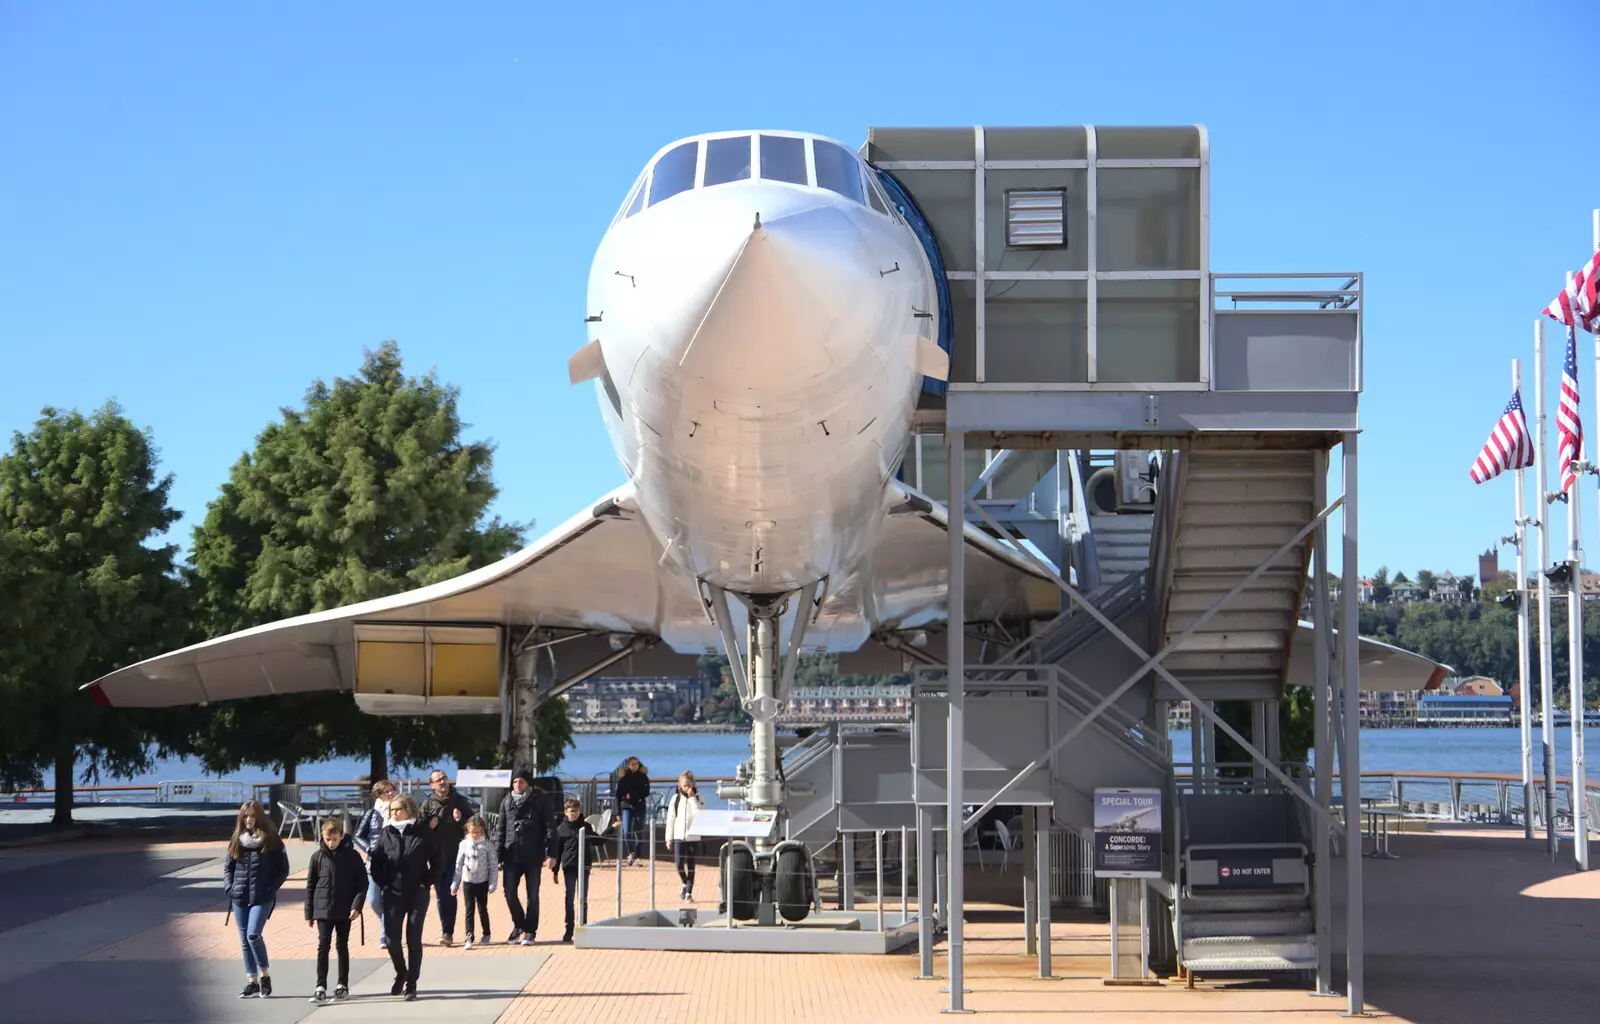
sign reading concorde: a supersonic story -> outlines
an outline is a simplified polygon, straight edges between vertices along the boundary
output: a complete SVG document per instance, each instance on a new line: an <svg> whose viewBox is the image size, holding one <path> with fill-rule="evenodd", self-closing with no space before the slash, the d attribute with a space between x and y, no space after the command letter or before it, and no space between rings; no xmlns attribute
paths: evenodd
<svg viewBox="0 0 1600 1024"><path fill-rule="evenodd" d="M1096 878L1158 878L1162 876L1162 793L1156 788L1097 788L1094 792L1094 873Z"/></svg>

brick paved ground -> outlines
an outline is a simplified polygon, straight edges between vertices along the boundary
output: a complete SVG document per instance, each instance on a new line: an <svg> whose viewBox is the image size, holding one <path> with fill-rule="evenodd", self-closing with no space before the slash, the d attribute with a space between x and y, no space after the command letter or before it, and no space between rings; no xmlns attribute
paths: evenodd
<svg viewBox="0 0 1600 1024"><path fill-rule="evenodd" d="M1552 1024L1600 1021L1600 1001L1586 981L1600 955L1600 874L1574 876L1564 863L1553 866L1517 833L1459 829L1393 839L1400 861L1366 861L1369 1008L1380 1018L1418 1022ZM881 957L742 955L576 949L553 944L561 929L561 892L544 871L539 951L553 954L501 1017L502 1024L687 1021L703 1024L826 1020L831 1024L934 1019L947 1000L938 981L917 981L915 952ZM1334 1021L1345 1007L1342 999L1317 999L1286 985L1202 982L1198 988L1114 989L1103 985L1107 928L1103 922L1075 919L1055 922L1055 981L1036 980L1033 960L1022 955L1022 926L1015 908L973 904L967 929L967 1006L994 1020L1034 1020L1042 1013L1089 1015L1109 1021ZM84 955L83 961L237 959L239 945L220 898L202 912L178 915ZM302 873L290 879L266 935L273 960L313 957L314 936L301 915ZM599 919L615 912L615 876L609 863L592 875L591 911ZM641 865L623 871L623 911L639 910L648 902L647 870ZM514 952L499 944L485 952L428 947L425 974L449 970L449 959ZM663 864L656 883L658 906L676 907L677 880ZM502 897L491 896L492 932L502 940L510 925ZM715 877L701 872L702 913L715 912ZM377 956L377 924L367 914L367 947L355 946L354 956ZM190 886L215 885L209 869L191 873ZM430 911L426 941L437 942L438 918ZM217 850L220 844L189 844L182 849ZM944 973L944 949L939 946L935 971Z"/></svg>

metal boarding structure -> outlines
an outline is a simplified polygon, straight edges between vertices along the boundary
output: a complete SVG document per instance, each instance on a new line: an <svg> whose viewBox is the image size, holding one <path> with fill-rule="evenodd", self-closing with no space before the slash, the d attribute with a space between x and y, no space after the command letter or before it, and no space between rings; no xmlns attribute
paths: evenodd
<svg viewBox="0 0 1600 1024"><path fill-rule="evenodd" d="M944 395L924 395L918 437L901 474L936 501L961 497L966 517L1052 570L1066 595L1063 615L1027 636L995 635L962 622L963 551L953 542L949 568L952 614L944 663L919 670L910 738L912 771L875 795L916 819L919 865L934 862L934 832L965 834L995 805L1024 807L1039 865L1049 862L1049 821L1085 829L1083 791L1099 784L1141 785L1152 772L1167 790L1165 877L1152 884L1157 931L1169 931L1180 968L1210 972L1296 969L1315 973L1317 992L1331 995L1331 840L1341 830L1331 790L1335 746L1347 793L1359 791L1359 715L1338 712L1360 704L1354 602L1347 602L1336 639L1325 588L1314 588L1311 684L1316 695L1315 789L1278 763L1276 720L1308 572L1325 579L1330 514L1342 507L1343 593L1355 593L1357 429L1362 367L1361 274L1214 274L1209 263L1209 140L1201 126L1197 127L873 128L862 154L913 198L941 251L954 322L951 379ZM950 1011L963 1011L963 858L946 855L944 890L921 877L922 976L931 976L935 894L948 938ZM1169 700L1190 700L1196 718L1195 769L1180 793L1162 738ZM1219 844L1266 850L1270 892L1217 892ZM1362 1010L1361 856L1347 856L1347 999L1351 1013ZM1048 871L1027 878L1029 942L1048 977ZM1249 736L1217 717L1215 701L1250 702ZM1220 763L1214 736L1220 729L1253 759L1243 770ZM1328 503L1329 451L1342 452L1342 496ZM836 748L835 779L850 778L848 746ZM839 815L853 803L841 788Z"/></svg>

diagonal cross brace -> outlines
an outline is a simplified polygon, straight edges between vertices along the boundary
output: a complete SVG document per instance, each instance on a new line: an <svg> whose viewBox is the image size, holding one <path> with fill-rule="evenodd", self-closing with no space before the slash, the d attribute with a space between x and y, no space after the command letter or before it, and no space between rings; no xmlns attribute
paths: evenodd
<svg viewBox="0 0 1600 1024"><path fill-rule="evenodd" d="M1179 635L1151 656L1097 608L1039 558L1013 538L991 518L985 509L973 502L966 503L985 523L1056 584L1109 632L1136 654L1146 658L1145 662L1042 754L997 790L995 794L968 817L961 828L968 831L1012 788L1042 766L1150 670L1154 670L1190 702L1193 710L1200 712L1258 761L1294 795L1311 807L1334 828L1342 833L1342 827L1329 810L1321 806L1284 772L1206 705L1161 664L1165 657L1184 642L1286 553L1314 530L1345 502L1342 496L1316 515L1234 587L1215 602Z"/></svg>

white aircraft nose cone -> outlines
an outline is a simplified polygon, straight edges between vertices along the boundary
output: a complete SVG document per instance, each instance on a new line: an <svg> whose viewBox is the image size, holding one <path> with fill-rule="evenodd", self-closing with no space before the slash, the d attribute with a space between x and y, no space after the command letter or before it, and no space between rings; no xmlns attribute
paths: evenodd
<svg viewBox="0 0 1600 1024"><path fill-rule="evenodd" d="M684 371L707 380L733 380L753 373L800 382L849 364L861 351L879 319L881 275L871 251L852 221L830 204L775 217L755 219L699 320L687 337L678 364Z"/></svg>

